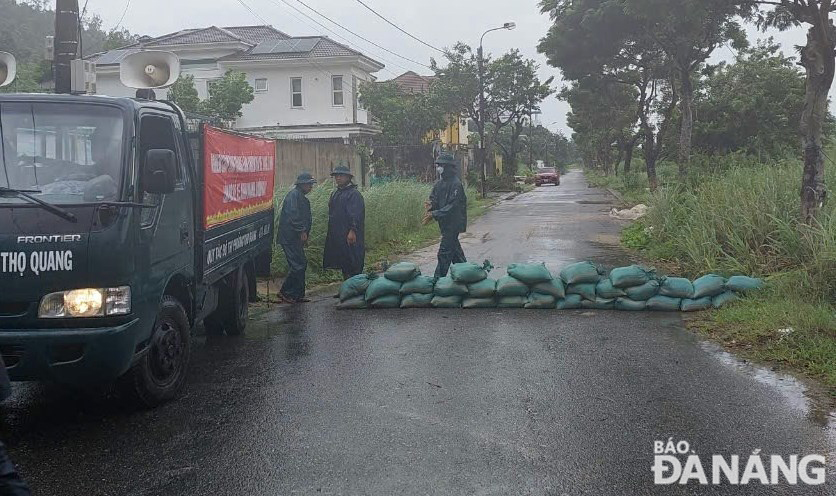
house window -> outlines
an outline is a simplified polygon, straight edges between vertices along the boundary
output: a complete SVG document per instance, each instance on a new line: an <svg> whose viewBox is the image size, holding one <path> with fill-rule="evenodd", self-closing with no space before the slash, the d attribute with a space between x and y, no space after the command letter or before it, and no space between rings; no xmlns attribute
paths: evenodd
<svg viewBox="0 0 836 496"><path fill-rule="evenodd" d="M343 80L343 76L332 76L332 102L334 106L343 106L344 104Z"/></svg>
<svg viewBox="0 0 836 496"><path fill-rule="evenodd" d="M291 78L291 104L293 108L303 108L302 83L302 78Z"/></svg>
<svg viewBox="0 0 836 496"><path fill-rule="evenodd" d="M254 88L255 92L264 93L268 92L268 80L265 78L258 78L260 79L255 79L255 83Z"/></svg>

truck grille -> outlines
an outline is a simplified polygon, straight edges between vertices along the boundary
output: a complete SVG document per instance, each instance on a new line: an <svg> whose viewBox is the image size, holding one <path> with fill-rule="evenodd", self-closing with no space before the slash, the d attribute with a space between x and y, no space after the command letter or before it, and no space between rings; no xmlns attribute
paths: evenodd
<svg viewBox="0 0 836 496"><path fill-rule="evenodd" d="M8 302L0 301L0 317L17 317L25 315L27 312L29 307L29 303L13 302Z"/></svg>

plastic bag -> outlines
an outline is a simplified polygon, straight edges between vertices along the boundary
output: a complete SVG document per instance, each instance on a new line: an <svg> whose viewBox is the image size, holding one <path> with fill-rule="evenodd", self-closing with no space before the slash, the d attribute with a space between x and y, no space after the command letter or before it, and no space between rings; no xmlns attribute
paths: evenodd
<svg viewBox="0 0 836 496"><path fill-rule="evenodd" d="M626 296L624 290L614 286L612 282L609 278L603 278L596 287L596 292L597 296L602 298L609 299L614 299Z"/></svg>
<svg viewBox="0 0 836 496"><path fill-rule="evenodd" d="M426 295L434 293L434 288L435 282L433 278L428 276L419 276L407 282L401 287L400 292L402 295L413 294L422 294Z"/></svg>
<svg viewBox="0 0 836 496"><path fill-rule="evenodd" d="M617 299L615 303L615 309L621 311L642 311L646 310L647 306L647 302L643 301L635 301L628 298L622 298Z"/></svg>
<svg viewBox="0 0 836 496"><path fill-rule="evenodd" d="M521 281L510 276L505 276L497 281L496 294L500 297L527 297L530 291L529 287Z"/></svg>
<svg viewBox="0 0 836 496"><path fill-rule="evenodd" d="M667 277L662 280L662 284L659 291L659 295L675 298L693 298L694 294L694 287L691 281L685 278Z"/></svg>
<svg viewBox="0 0 836 496"><path fill-rule="evenodd" d="M402 262L389 267L386 271L384 275L387 279L398 282L404 283L412 280L421 274L419 267L416 264L408 262Z"/></svg>
<svg viewBox="0 0 836 496"><path fill-rule="evenodd" d="M590 300L595 300L597 296L596 290L597 286L597 283L583 283L581 284L577 284L569 285L566 291L567 295L580 295L583 299Z"/></svg>
<svg viewBox="0 0 836 496"><path fill-rule="evenodd" d="M539 264L512 264L508 266L507 274L528 285L533 285L550 281L554 278L544 263Z"/></svg>
<svg viewBox="0 0 836 496"><path fill-rule="evenodd" d="M463 296L451 296L445 297L439 296L435 296L432 300L432 306L435 308L449 309L458 308L462 307Z"/></svg>
<svg viewBox="0 0 836 496"><path fill-rule="evenodd" d="M339 304L337 308L340 310L357 310L369 308L364 296L361 295L344 301Z"/></svg>
<svg viewBox="0 0 836 496"><path fill-rule="evenodd" d="M457 283L450 277L446 277L438 280L436 282L434 290L434 295L442 297L448 297L455 296L462 297L468 295L468 289L466 285Z"/></svg>
<svg viewBox="0 0 836 496"><path fill-rule="evenodd" d="M557 310L567 310L582 309L582 297L579 295L567 295L564 299L557 301L556 306Z"/></svg>
<svg viewBox="0 0 836 496"><path fill-rule="evenodd" d="M364 296L371 282L371 280L367 274L361 274L350 278L348 280L344 281L340 289L340 301L343 302L360 296Z"/></svg>
<svg viewBox="0 0 836 496"><path fill-rule="evenodd" d="M528 301L525 306L526 309L555 309L556 305L556 299L554 296L550 295L535 293L531 293L529 297Z"/></svg>
<svg viewBox="0 0 836 496"><path fill-rule="evenodd" d="M377 309L393 309L400 308L401 304L401 300L399 295L388 295L376 299L370 304L370 308Z"/></svg>
<svg viewBox="0 0 836 496"><path fill-rule="evenodd" d="M652 280L643 285L626 289L625 292L627 297L635 301L647 301L649 300L658 294L660 288L660 284L657 280Z"/></svg>
<svg viewBox="0 0 836 496"><path fill-rule="evenodd" d="M680 309L682 300L677 298L673 298L665 296L655 296L647 301L646 306L647 310L670 312L678 312Z"/></svg>
<svg viewBox="0 0 836 496"><path fill-rule="evenodd" d="M725 289L739 293L744 294L762 289L764 285L764 281L760 279L743 276L733 276L725 283Z"/></svg>
<svg viewBox="0 0 836 496"><path fill-rule="evenodd" d="M468 295L472 298L480 299L489 298L493 298L496 294L497 281L492 279L485 279L483 281L468 285Z"/></svg>
<svg viewBox="0 0 836 496"><path fill-rule="evenodd" d="M497 308L524 308L528 302L528 298L524 296L510 296L508 297L502 297L498 299L497 304Z"/></svg>
<svg viewBox="0 0 836 496"><path fill-rule="evenodd" d="M450 274L454 281L463 284L470 284L477 283L484 280L488 277L487 271L483 267L473 263L461 263L452 265Z"/></svg>
<svg viewBox="0 0 836 496"><path fill-rule="evenodd" d="M432 307L432 301L434 297L432 294L412 293L404 296L401 302L400 308L407 309L424 308L428 308Z"/></svg>
<svg viewBox="0 0 836 496"><path fill-rule="evenodd" d="M707 310L713 308L713 302L712 297L706 297L698 299L683 299L681 305L681 311L686 312L694 312Z"/></svg>
<svg viewBox="0 0 836 496"><path fill-rule="evenodd" d="M693 299L700 299L706 297L713 297L723 293L726 289L726 281L722 276L710 274L694 281L694 288L695 290Z"/></svg>
<svg viewBox="0 0 836 496"><path fill-rule="evenodd" d="M366 300L370 302L382 297L394 295L399 297L402 284L384 277L380 277L370 283L365 295Z"/></svg>
<svg viewBox="0 0 836 496"><path fill-rule="evenodd" d="M618 268L612 270L609 277L614 287L619 288L626 288L644 285L655 277L655 273L651 270L635 265L633 266Z"/></svg>
<svg viewBox="0 0 836 496"><path fill-rule="evenodd" d="M598 267L590 262L580 262L566 267L561 270L560 275L561 279L568 285L574 284L597 283L599 280L600 275Z"/></svg>
<svg viewBox="0 0 836 496"><path fill-rule="evenodd" d="M563 299L566 295L566 290L563 281L560 279L553 279L553 280L535 285L531 289L533 293L546 294L550 295L558 299Z"/></svg>
<svg viewBox="0 0 836 496"><path fill-rule="evenodd" d="M497 308L497 303L494 298L474 298L472 297L464 299L462 304L462 308L467 309L478 309Z"/></svg>

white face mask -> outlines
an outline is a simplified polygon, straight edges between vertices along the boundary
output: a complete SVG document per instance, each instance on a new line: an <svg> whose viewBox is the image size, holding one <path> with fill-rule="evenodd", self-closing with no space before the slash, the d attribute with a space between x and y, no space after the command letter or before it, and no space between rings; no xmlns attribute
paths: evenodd
<svg viewBox="0 0 836 496"><path fill-rule="evenodd" d="M444 171L444 167L440 166L437 166L437 171L438 175L442 175Z"/></svg>

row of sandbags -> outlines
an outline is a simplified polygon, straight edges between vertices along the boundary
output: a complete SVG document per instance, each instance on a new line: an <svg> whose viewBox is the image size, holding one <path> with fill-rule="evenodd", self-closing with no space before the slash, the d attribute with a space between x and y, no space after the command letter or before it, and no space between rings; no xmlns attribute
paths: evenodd
<svg viewBox="0 0 836 496"><path fill-rule="evenodd" d="M508 275L496 280L488 278L491 267L489 261L481 266L472 263L456 264L451 267L450 276L436 280L422 275L415 264L402 262L387 269L383 275L360 275L345 281L340 290L340 309L391 308L482 308L577 309L640 311L648 310L665 311L695 311L719 308L737 299L740 295L762 288L762 280L737 275L729 279L712 274L693 281L684 278L657 277L653 270L635 266L614 269L608 274L593 263L583 262L567 266L555 277L544 264L513 264L508 267Z"/></svg>

